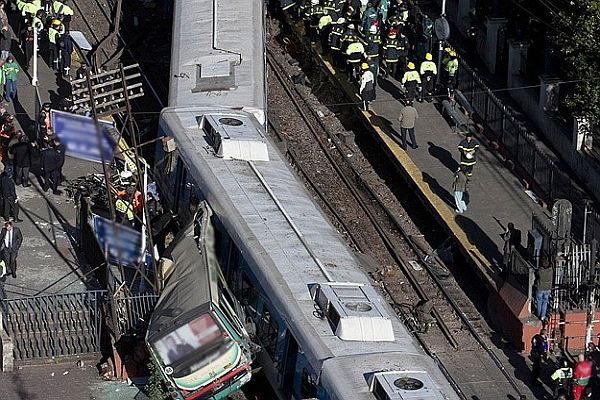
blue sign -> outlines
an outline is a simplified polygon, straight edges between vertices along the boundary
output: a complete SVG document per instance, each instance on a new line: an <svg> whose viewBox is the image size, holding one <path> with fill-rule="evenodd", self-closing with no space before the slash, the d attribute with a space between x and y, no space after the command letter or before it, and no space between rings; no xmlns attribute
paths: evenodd
<svg viewBox="0 0 600 400"><path fill-rule="evenodd" d="M99 150L99 146L97 129L101 129L99 133L101 140L104 159L106 163L110 163L112 159L116 143L106 129L113 128L112 122L104 121L98 121L97 126L93 118L88 117L61 111L51 110L51 119L52 127L59 139L65 146L67 155L86 160L96 162L101 162L102 158Z"/></svg>
<svg viewBox="0 0 600 400"><path fill-rule="evenodd" d="M107 261L115 265L133 266L139 264L142 259L143 253L141 248L142 244L142 238L141 233L131 228L102 217L98 215L92 214L92 222L97 242L104 253L108 255Z"/></svg>

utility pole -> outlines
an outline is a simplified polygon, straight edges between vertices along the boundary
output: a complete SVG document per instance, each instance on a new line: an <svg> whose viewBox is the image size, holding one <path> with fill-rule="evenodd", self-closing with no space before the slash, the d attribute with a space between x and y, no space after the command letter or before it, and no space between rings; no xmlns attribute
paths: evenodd
<svg viewBox="0 0 600 400"><path fill-rule="evenodd" d="M437 69L438 73L436 77L436 83L440 85L440 81L442 73L441 69L442 65L441 64L444 46L445 42L447 41L450 36L450 29L449 24L445 17L446 11L446 0L442 0L442 5L441 14L439 18L435 20L434 25L434 29L436 36L438 40L438 52Z"/></svg>
<svg viewBox="0 0 600 400"><path fill-rule="evenodd" d="M35 87L37 87L38 81L38 60L37 62L39 48L38 50L38 32L37 28L33 25L33 53L32 80L31 84Z"/></svg>

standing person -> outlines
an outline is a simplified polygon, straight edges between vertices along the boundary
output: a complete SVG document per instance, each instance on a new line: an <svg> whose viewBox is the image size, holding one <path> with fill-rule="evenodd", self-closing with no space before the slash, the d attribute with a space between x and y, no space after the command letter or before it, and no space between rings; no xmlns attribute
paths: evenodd
<svg viewBox="0 0 600 400"><path fill-rule="evenodd" d="M0 192L2 196L2 201L3 205L2 210L2 214L5 220L13 219L17 222L22 222L19 218L19 214L18 199L15 185L12 179L12 167L6 167L4 172L0 176Z"/></svg>
<svg viewBox="0 0 600 400"><path fill-rule="evenodd" d="M437 75L437 67L433 60L432 53L425 53L425 60L421 63L419 72L421 76L423 83L423 92L428 102L433 100L434 87L435 83L435 79Z"/></svg>
<svg viewBox="0 0 600 400"><path fill-rule="evenodd" d="M562 395L566 395L569 391L569 386L571 382L573 375L573 371L569 364L567 360L563 358L559 362L558 367L551 376L551 379L554 383L554 397L558 399Z"/></svg>
<svg viewBox="0 0 600 400"><path fill-rule="evenodd" d="M500 235L504 239L503 253L503 264L504 270L502 271L506 274L510 273L509 272L508 267L509 266L511 253L513 248L516 248L519 252L521 244L521 231L515 228L514 224L512 222L508 223L506 230Z"/></svg>
<svg viewBox="0 0 600 400"><path fill-rule="evenodd" d="M21 44L22 50L25 56L25 65L22 67L27 71L29 70L31 61L33 55L34 33L32 26L27 25L21 32Z"/></svg>
<svg viewBox="0 0 600 400"><path fill-rule="evenodd" d="M592 363L586 359L585 355L582 352L578 357L578 361L575 365L573 376L573 385L572 392L573 400L580 400L584 391L588 385L592 376Z"/></svg>
<svg viewBox="0 0 600 400"><path fill-rule="evenodd" d="M541 265L536 272L536 314L541 321L545 323L547 316L547 309L551 290L553 286L554 271L548 259L544 257L542 258L540 263Z"/></svg>
<svg viewBox="0 0 600 400"><path fill-rule="evenodd" d="M333 27L328 37L332 60L333 65L335 68L339 68L343 67L344 63L344 58L341 51L342 47L342 38L346 29L344 25L346 20L343 18L339 18Z"/></svg>
<svg viewBox="0 0 600 400"><path fill-rule="evenodd" d="M0 56L2 60L6 60L10 53L12 41L12 34L9 25L3 25L0 29L0 52L1 50Z"/></svg>
<svg viewBox="0 0 600 400"><path fill-rule="evenodd" d="M476 155L478 151L480 146L478 141L474 138L472 132L466 132L466 138L461 141L458 146L461 155L460 160L460 164L464 169L465 172L468 177L471 177L472 175L473 168L476 163Z"/></svg>
<svg viewBox="0 0 600 400"><path fill-rule="evenodd" d="M7 274L11 274L13 278L17 277L16 273L17 269L17 260L18 252L21 246L23 239L20 229L18 227L14 226L12 221L6 221L4 227L0 232L0 255L7 268Z"/></svg>
<svg viewBox="0 0 600 400"><path fill-rule="evenodd" d="M530 357L533 363L532 368L531 376L533 384L540 384L539 380L541 371L541 366L542 360L545 360L547 356L547 347L546 330L542 328L539 333L533 336L531 340L531 346Z"/></svg>
<svg viewBox="0 0 600 400"><path fill-rule="evenodd" d="M44 180L44 184L42 188L44 192L51 188L54 195L59 195L62 193L57 189L60 181L60 171L59 162L60 156L54 146L50 146L41 152L41 163L43 171Z"/></svg>
<svg viewBox="0 0 600 400"><path fill-rule="evenodd" d="M362 63L361 66L362 73L360 79L360 87L359 92L363 103L363 107L364 111L368 111L369 103L374 100L375 96L375 83L373 74L370 70L370 66L366 63Z"/></svg>
<svg viewBox="0 0 600 400"><path fill-rule="evenodd" d="M399 58L399 52L397 36L397 30L394 28L390 29L386 38L383 45L383 58L386 66L385 71L385 76L389 76L395 79L396 77Z"/></svg>
<svg viewBox="0 0 600 400"><path fill-rule="evenodd" d="M407 132L410 137L411 143L411 147L414 149L418 148L415 137L414 130L416 121L418 117L417 110L413 106L413 104L410 100L401 110L399 118L401 131L402 141L402 146L405 151L407 148L407 139L406 141Z"/></svg>
<svg viewBox="0 0 600 400"><path fill-rule="evenodd" d="M417 94L420 90L421 80L419 73L415 70L415 66L413 62L408 62L407 66L408 70L404 74L402 78L401 82L405 89L405 97L407 101L412 102L416 99Z"/></svg>
<svg viewBox="0 0 600 400"><path fill-rule="evenodd" d="M467 189L468 179L464 172L463 168L459 167L454 176L453 189L456 207L455 211L461 214L467 210L467 207L463 197Z"/></svg>
<svg viewBox="0 0 600 400"><path fill-rule="evenodd" d="M60 48L60 58L59 67L61 72L63 76L68 77L69 75L70 67L72 59L73 45L72 37L68 34L64 34L60 36L60 40L59 44Z"/></svg>
<svg viewBox="0 0 600 400"><path fill-rule="evenodd" d="M29 172L31 164L30 151L31 146L28 137L23 132L19 132L18 138L18 142L13 146L12 150L14 155L15 177L15 183L17 186L21 184L25 187L29 187Z"/></svg>
<svg viewBox="0 0 600 400"><path fill-rule="evenodd" d="M65 32L64 26L59 19L53 19L51 25L48 30L49 50L49 56L48 65L51 69L55 70L59 70L60 54L60 38Z"/></svg>
<svg viewBox="0 0 600 400"><path fill-rule="evenodd" d="M68 0L63 0L63 2L57 1L56 0L52 2L52 11L55 16L59 19L61 19L64 25L66 33L70 31L70 24L72 17L74 13L72 8L67 5Z"/></svg>
<svg viewBox="0 0 600 400"><path fill-rule="evenodd" d="M17 84L18 74L20 70L17 62L11 53L8 57L6 62L3 67L5 78L5 99L8 103L12 100L16 100L17 96L17 90L18 86Z"/></svg>

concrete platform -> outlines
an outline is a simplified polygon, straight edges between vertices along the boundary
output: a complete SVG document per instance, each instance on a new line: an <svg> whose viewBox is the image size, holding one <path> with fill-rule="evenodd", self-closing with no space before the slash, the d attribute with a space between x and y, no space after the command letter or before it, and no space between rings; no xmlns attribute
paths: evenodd
<svg viewBox="0 0 600 400"><path fill-rule="evenodd" d="M8 298L46 294L86 291L89 288L95 288L92 281L84 277L86 271L85 258L75 252L77 237L74 205L64 192L61 196L42 192L39 184L31 173L30 177L33 185L27 188L18 187L17 192L21 209L20 218L25 221L17 224L23 233L24 241L19 253L17 278L8 277L4 285L4 289ZM34 138L36 95L27 72L22 69L18 77L18 97L16 101L8 103L3 100L0 105L15 116L17 128ZM61 98L70 92L70 83L49 68L47 62L47 53L43 51L38 60L38 85L41 103L49 102L56 106ZM92 171L101 171L100 165L67 157L62 173L68 180ZM11 51L21 66L25 61L17 42L13 40ZM17 26L16 15L8 15L14 32Z"/></svg>

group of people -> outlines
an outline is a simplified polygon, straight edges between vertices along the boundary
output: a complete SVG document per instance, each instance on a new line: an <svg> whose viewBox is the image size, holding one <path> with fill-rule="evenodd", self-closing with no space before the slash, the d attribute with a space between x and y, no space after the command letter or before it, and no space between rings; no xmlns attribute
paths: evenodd
<svg viewBox="0 0 600 400"><path fill-rule="evenodd" d="M66 4L69 0L60 1L56 0L16 0L16 6L22 17L20 21L20 46L25 56L25 63L24 68L28 69L33 55L34 39L37 34L38 48L47 49L48 59L48 65L54 70L68 77L71 63L71 56L73 49L73 43L69 33L71 19L73 15L73 9ZM7 33L10 35L10 28Z"/></svg>
<svg viewBox="0 0 600 400"><path fill-rule="evenodd" d="M301 18L304 22L305 29L312 43L319 41L323 54L330 54L334 67L344 69L348 74L348 79L360 83L360 93L365 111L375 98L375 90L380 69L384 76L399 79L402 85L405 97L408 102L422 99L432 100L436 89L438 69L431 51L433 40L433 21L408 4L406 0L371 0L367 1L355 0L280 0L281 8L292 18ZM451 90L456 84L458 65L457 52L448 46L441 61L443 67L441 83Z"/></svg>
<svg viewBox="0 0 600 400"><path fill-rule="evenodd" d="M545 329L541 329L540 332L532 337L530 356L532 363L532 371L531 373L532 383L539 385L544 363L548 362L550 367L554 367L549 377L552 385L554 400L582 400L591 398L594 387L599 383L597 359L600 353L594 345L590 344L586 352L579 354L572 368L568 360L564 358L559 359L556 363L550 363L548 357L548 351L549 347Z"/></svg>

